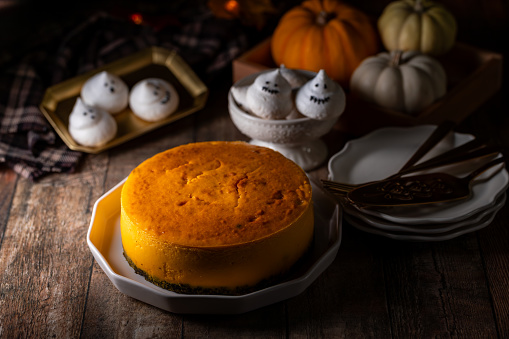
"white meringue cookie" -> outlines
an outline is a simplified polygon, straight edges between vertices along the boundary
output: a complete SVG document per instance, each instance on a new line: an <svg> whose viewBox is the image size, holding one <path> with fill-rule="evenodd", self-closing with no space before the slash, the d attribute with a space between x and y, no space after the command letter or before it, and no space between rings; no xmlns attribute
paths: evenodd
<svg viewBox="0 0 509 339"><path fill-rule="evenodd" d="M293 109L290 114L285 117L286 120L290 120L297 119L307 118L307 117L303 115L296 109Z"/></svg>
<svg viewBox="0 0 509 339"><path fill-rule="evenodd" d="M105 71L103 71L89 78L84 84L81 90L81 96L85 104L96 107L113 114L118 113L125 109L128 104L129 91L127 86L121 78L115 75Z"/></svg>
<svg viewBox="0 0 509 339"><path fill-rule="evenodd" d="M299 88L303 86L309 79L302 74L292 69L286 68L284 64L280 64L280 72L283 77L287 80L293 90L294 89Z"/></svg>
<svg viewBox="0 0 509 339"><path fill-rule="evenodd" d="M345 94L341 86L330 78L328 76L324 70L320 70L317 75L298 90L295 98L297 110L307 117L318 120L323 120L337 118L343 113L346 102Z"/></svg>
<svg viewBox="0 0 509 339"><path fill-rule="evenodd" d="M256 77L255 81L247 88L246 97L246 106L250 112L259 117L266 119L283 119L293 111L294 105L292 98L292 91L290 85L282 76L279 69L272 70L273 71L262 73Z"/></svg>
<svg viewBox="0 0 509 339"><path fill-rule="evenodd" d="M174 86L162 79L158 78L150 78L139 81L132 89L129 98L129 105L135 115L144 120L152 122L162 120L175 112L179 104L179 95Z"/></svg>
<svg viewBox="0 0 509 339"><path fill-rule="evenodd" d="M232 86L231 89L232 95L235 100L237 104L248 110L247 105L247 98L246 100L247 95L247 91L249 87L250 86Z"/></svg>
<svg viewBox="0 0 509 339"><path fill-rule="evenodd" d="M93 147L102 146L114 138L117 132L117 124L114 118L107 112L96 107L87 105L78 97L69 118L69 124L68 128L71 136L76 142L84 146Z"/></svg>

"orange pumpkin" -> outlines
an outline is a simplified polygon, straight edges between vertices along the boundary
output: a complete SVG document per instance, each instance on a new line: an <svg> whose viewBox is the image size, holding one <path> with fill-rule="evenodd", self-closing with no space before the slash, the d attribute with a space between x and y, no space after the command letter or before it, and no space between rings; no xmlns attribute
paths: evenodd
<svg viewBox="0 0 509 339"><path fill-rule="evenodd" d="M303 69L316 72L322 69L332 78L346 88L353 72L363 59L378 52L379 45L377 31L367 15L355 8L335 0L307 0L288 11L280 20L272 36L271 45L272 57L277 65L283 64L288 68Z"/></svg>

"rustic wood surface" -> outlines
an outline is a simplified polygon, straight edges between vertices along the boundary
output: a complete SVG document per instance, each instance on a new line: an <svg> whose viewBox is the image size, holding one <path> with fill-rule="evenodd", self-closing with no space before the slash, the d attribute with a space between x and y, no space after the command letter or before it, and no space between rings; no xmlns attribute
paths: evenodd
<svg viewBox="0 0 509 339"><path fill-rule="evenodd" d="M509 232L507 228L508 208L504 206L490 227L449 241L430 243L418 243L395 241L361 232L344 222L343 241L335 261L305 292L291 299L244 314L231 316L180 315L163 311L122 294L112 284L94 259L85 241L94 202L106 191L128 175L135 166L148 157L173 146L194 141L217 140L248 140L233 126L226 109L227 80L213 88L207 108L191 116L105 153L86 156L78 171L73 174L49 176L36 183L20 178L4 167L0 173L0 294L0 337L111 337L132 338L163 337L222 337L234 334L240 337L371 337L375 338L440 337L509 337ZM507 111L507 103L499 94L457 128L462 131L493 135L500 144L509 145L507 119L499 114ZM332 132L326 138L333 153L341 148L346 136ZM317 178L325 178L328 170L323 166L310 173Z"/></svg>
<svg viewBox="0 0 509 339"><path fill-rule="evenodd" d="M120 293L112 284L92 256L86 241L93 205L100 196L124 178L143 160L166 149L189 142L213 140L248 140L233 125L228 115L226 94L232 77L227 76L213 85L207 106L202 111L104 153L86 156L75 173L48 176L35 183L20 177L5 167L0 168L0 338L151 338L160 337L183 338L290 338L337 338L426 338L435 337L482 338L509 338L509 205L504 206L489 227L448 241L424 243L396 241L362 232L343 222L343 242L332 265L303 293L291 299L240 315L183 315L166 312ZM458 131L490 136L501 146L509 147L509 100L507 96L508 71L504 69L504 83L501 91L458 126ZM470 8L480 5L485 17L493 16L494 20L479 22L462 30L462 40L508 54L499 43L507 41L507 33L483 40L473 30L496 32L502 26L507 31L507 3L500 1L483 2L473 1ZM340 150L348 136L334 130L325 137L331 154ZM469 23L474 11L463 12L459 1L444 1L459 13L462 25ZM363 1L363 6L377 12L385 2ZM327 170L325 165L309 173L316 178L326 178Z"/></svg>

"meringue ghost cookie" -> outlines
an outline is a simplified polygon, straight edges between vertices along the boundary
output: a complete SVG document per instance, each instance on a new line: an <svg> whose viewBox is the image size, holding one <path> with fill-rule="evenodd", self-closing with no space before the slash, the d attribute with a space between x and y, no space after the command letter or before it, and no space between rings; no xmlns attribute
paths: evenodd
<svg viewBox="0 0 509 339"><path fill-rule="evenodd" d="M339 117L344 112L346 97L345 99L345 94L341 86L330 78L328 76L324 70L320 70L314 78L310 80L297 91L295 99L298 111L310 118L318 120L325 120Z"/></svg>
<svg viewBox="0 0 509 339"><path fill-rule="evenodd" d="M247 91L249 87L250 86L243 86L235 85L231 87L231 92L233 97L237 104L246 109L247 109L247 101L246 99L247 95Z"/></svg>
<svg viewBox="0 0 509 339"><path fill-rule="evenodd" d="M105 71L103 71L89 78L84 84L81 90L81 97L85 104L96 107L113 114L118 113L125 109L128 104L129 91L127 86L121 78L115 75Z"/></svg>
<svg viewBox="0 0 509 339"><path fill-rule="evenodd" d="M117 132L117 124L114 118L107 112L96 107L87 105L78 97L69 118L69 124L68 128L71 136L76 142L84 146L93 147L102 146L114 138Z"/></svg>
<svg viewBox="0 0 509 339"><path fill-rule="evenodd" d="M279 68L275 70L263 73L257 76L254 82L247 88L246 97L246 106L252 114L265 119L283 119L293 111L294 105L292 98L292 92L291 87L287 80L281 75Z"/></svg>
<svg viewBox="0 0 509 339"><path fill-rule="evenodd" d="M283 77L287 80L293 90L294 89L299 88L303 86L308 80L308 78L293 69L286 68L284 64L280 64L280 72Z"/></svg>
<svg viewBox="0 0 509 339"><path fill-rule="evenodd" d="M163 119L175 112L179 104L179 96L173 85L163 79L157 78L149 78L139 81L132 89L129 98L129 105L135 115L144 120L152 122L158 121Z"/></svg>
<svg viewBox="0 0 509 339"><path fill-rule="evenodd" d="M307 118L307 117L303 115L296 109L295 109L291 111L290 114L285 117L286 120L290 120L297 119Z"/></svg>

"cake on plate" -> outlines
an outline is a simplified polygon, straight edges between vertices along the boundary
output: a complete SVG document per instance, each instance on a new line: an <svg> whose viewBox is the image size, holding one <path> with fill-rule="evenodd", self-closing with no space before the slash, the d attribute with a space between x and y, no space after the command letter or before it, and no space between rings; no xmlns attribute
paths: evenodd
<svg viewBox="0 0 509 339"><path fill-rule="evenodd" d="M312 240L314 223L311 185L304 171L293 162L276 151L242 142L199 142L176 147L149 158L132 171L124 184L121 195L121 233L124 255L131 266L149 281L163 288L181 293L222 294L235 295L255 290L284 277L309 248Z"/></svg>

